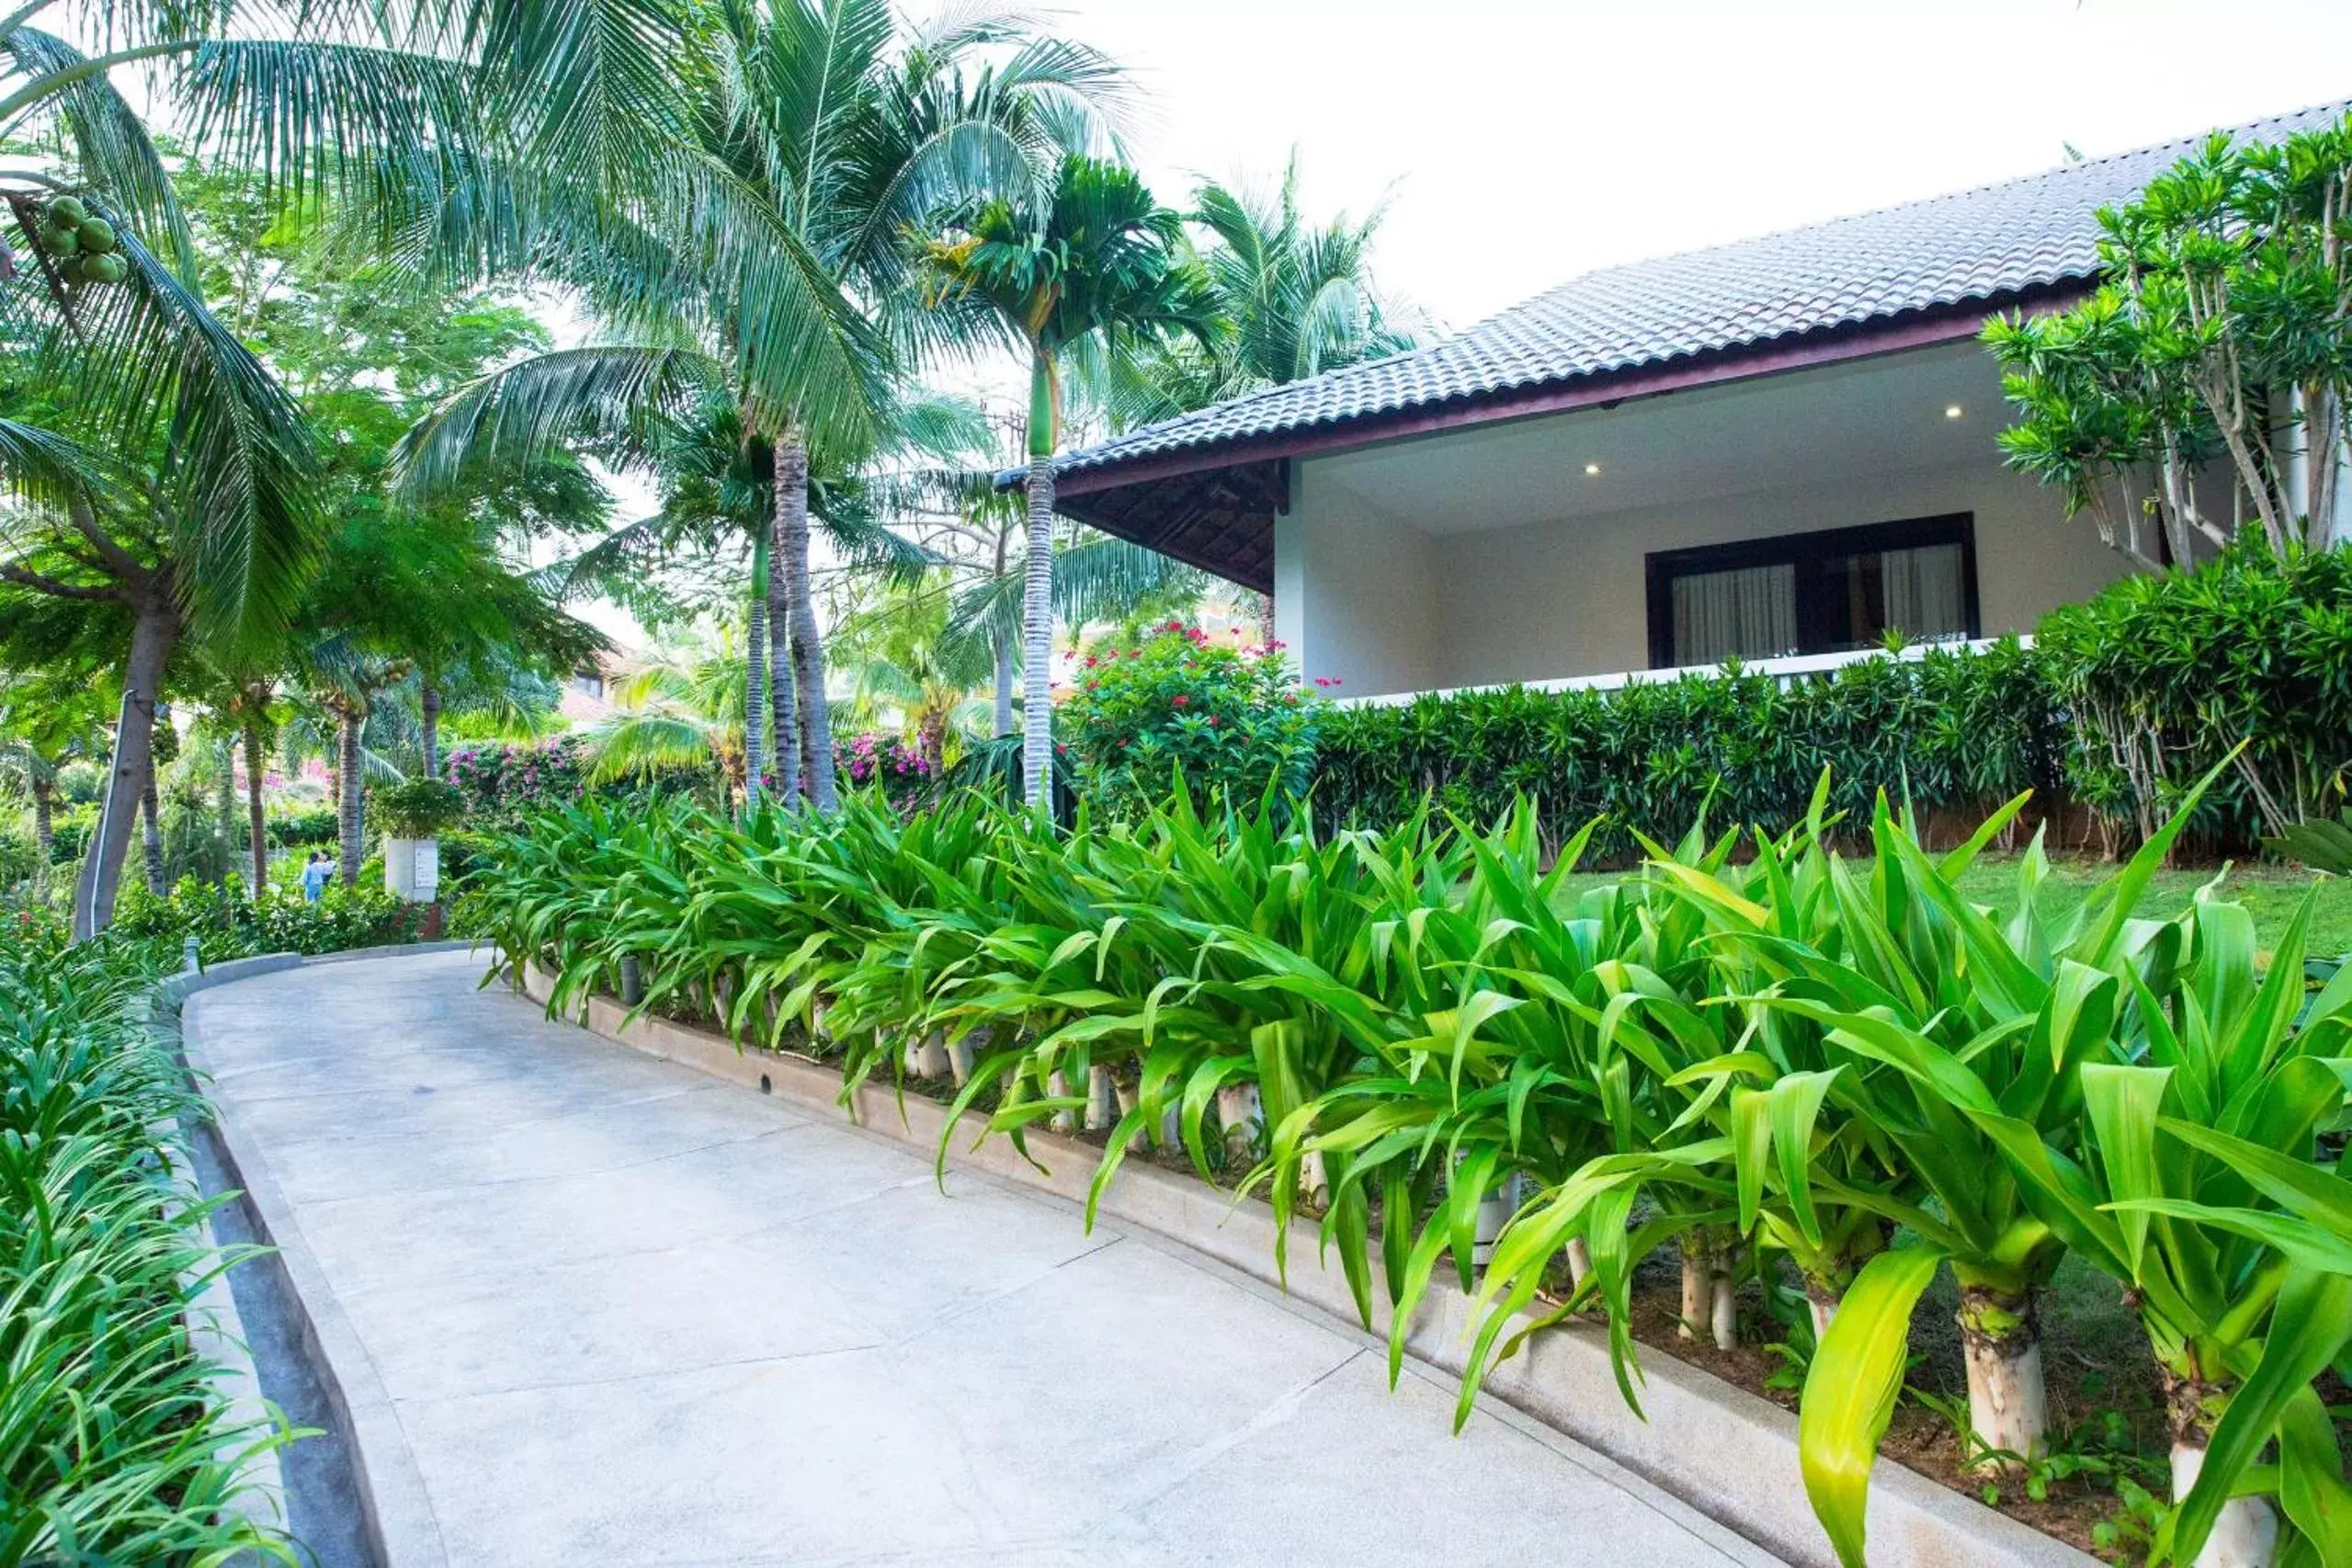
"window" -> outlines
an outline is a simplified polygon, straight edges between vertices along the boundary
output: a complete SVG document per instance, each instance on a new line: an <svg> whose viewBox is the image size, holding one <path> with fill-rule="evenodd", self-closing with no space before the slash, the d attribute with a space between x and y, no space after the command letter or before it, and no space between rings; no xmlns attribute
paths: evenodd
<svg viewBox="0 0 2352 1568"><path fill-rule="evenodd" d="M1979 636L1972 517L1959 514L1650 554L1647 564L1651 663L1655 668L1875 648L1892 629L1913 642Z"/></svg>
<svg viewBox="0 0 2352 1568"><path fill-rule="evenodd" d="M600 674L593 671L585 671L575 674L572 683L573 688L576 693L594 699L601 699L604 695L604 681Z"/></svg>

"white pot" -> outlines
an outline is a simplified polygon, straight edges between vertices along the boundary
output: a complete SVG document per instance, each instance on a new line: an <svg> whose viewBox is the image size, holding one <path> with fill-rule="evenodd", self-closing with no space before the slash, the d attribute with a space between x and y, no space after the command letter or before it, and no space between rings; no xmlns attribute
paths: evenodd
<svg viewBox="0 0 2352 1568"><path fill-rule="evenodd" d="M386 892L395 898L406 903L433 903L437 897L438 866L437 838L406 838L387 836L382 842Z"/></svg>

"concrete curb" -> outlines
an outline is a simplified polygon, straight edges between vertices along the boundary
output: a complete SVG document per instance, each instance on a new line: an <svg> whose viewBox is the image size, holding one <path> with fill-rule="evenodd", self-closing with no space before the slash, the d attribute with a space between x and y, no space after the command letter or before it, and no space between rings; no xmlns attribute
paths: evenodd
<svg viewBox="0 0 2352 1568"><path fill-rule="evenodd" d="M276 1426L276 1418L263 1393L260 1375L229 1280L229 1268L216 1267L198 1283L196 1270L184 1275L183 1280L195 1286L186 1312L190 1347L197 1361L216 1368L213 1381L232 1423L257 1431ZM222 1511L265 1530L283 1530L288 1523L287 1489L280 1448L273 1447L244 1459L239 1486ZM201 1199L201 1185L185 1152L167 1145L166 1158L173 1178ZM197 1227L209 1256L219 1257L225 1249L208 1214ZM182 1121L174 1130L182 1142L192 1142L203 1131ZM225 1445L217 1456L224 1464L234 1460L242 1442Z"/></svg>
<svg viewBox="0 0 2352 1568"><path fill-rule="evenodd" d="M1642 1359L1644 1420L1627 1408L1618 1391L1602 1329L1568 1324L1530 1338L1521 1353L1491 1372L1483 1392L1569 1437L1800 1568L1835 1568L1835 1560L1803 1494L1794 1415L1699 1369L1655 1353ZM1262 1204L1241 1203L1190 1177L1131 1160L1103 1197L1099 1211L1176 1242L1358 1328L1354 1298L1337 1264L1320 1257L1316 1227L1300 1220L1290 1225L1287 1279L1275 1267L1275 1218ZM946 1107L869 1082L844 1107L840 1074L811 1059L744 1048L711 1032L646 1016L630 1023L619 1002L592 996L566 1021L635 1050L801 1106L840 1111L868 1131L933 1153L949 1126ZM1895 1463L1874 1471L1867 1524L1873 1568L2099 1568L2096 1560ZM1084 1205L1098 1155L1093 1147L1033 1130L1026 1137L1035 1165L1000 1137L981 1141L983 1119L966 1114L950 1155L952 1163ZM1459 1378L1469 1341L1469 1301L1443 1280L1433 1286L1406 1336L1411 1357ZM519 989L545 1006L553 977L526 961ZM1385 1303L1375 1295L1374 1334L1389 1333Z"/></svg>
<svg viewBox="0 0 2352 1568"><path fill-rule="evenodd" d="M337 1436L350 1458L368 1545L377 1562L405 1568L444 1568L449 1561L428 1495L392 1402L262 1158L233 1119L215 1102L207 1135L257 1239L272 1250L262 1259L275 1273L296 1316L304 1357L326 1395ZM199 992L291 968L369 959L471 949L473 942L450 941L354 950L328 955L274 954L223 963L199 974L176 976L158 990L165 1005L177 1005ZM182 1017L181 1047L200 1087L209 1074L199 1018Z"/></svg>

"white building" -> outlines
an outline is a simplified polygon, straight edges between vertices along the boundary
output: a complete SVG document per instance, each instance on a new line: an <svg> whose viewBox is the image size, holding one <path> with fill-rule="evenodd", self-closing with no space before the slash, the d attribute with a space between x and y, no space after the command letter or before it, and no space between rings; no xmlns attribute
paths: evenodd
<svg viewBox="0 0 2352 1568"><path fill-rule="evenodd" d="M1988 316L2064 307L2096 284L2099 209L2120 204L2195 144L2185 141L1737 244L1588 274L1444 342L1208 408L1069 455L1061 466L1062 511L1275 597L1278 630L1308 676L1337 678L1352 698L1874 648L1891 626L1919 641L2028 631L2050 608L2092 593L2130 568L2085 519L2066 520L2059 494L2005 469L1994 437L2007 419L1994 362L1976 339ZM2341 105L2244 126L2239 134L2267 138L2340 119Z"/></svg>

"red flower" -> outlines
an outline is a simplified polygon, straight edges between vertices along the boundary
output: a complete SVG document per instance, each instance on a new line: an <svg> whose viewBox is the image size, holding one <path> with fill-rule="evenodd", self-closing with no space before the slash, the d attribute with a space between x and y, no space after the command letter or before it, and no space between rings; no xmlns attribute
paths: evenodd
<svg viewBox="0 0 2352 1568"><path fill-rule="evenodd" d="M1207 716L1205 721L1207 724L1213 726L1218 722L1217 719L1215 715L1211 714Z"/></svg>
<svg viewBox="0 0 2352 1568"><path fill-rule="evenodd" d="M1179 693L1172 698L1172 705L1179 708L1188 706L1189 699L1187 695Z"/></svg>

